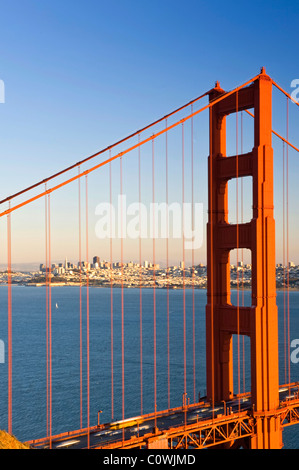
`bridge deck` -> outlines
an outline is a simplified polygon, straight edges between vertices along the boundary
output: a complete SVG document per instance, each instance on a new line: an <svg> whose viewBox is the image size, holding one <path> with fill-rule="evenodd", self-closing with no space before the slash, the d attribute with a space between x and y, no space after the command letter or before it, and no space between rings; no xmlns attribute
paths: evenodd
<svg viewBox="0 0 299 470"><path fill-rule="evenodd" d="M86 448L105 449L112 449L147 448L153 441L156 446L158 442L167 439L167 445L171 448L187 447L202 448L216 445L249 436L254 434L254 428L255 418L260 415L252 410L250 394L245 394L227 402L222 402L212 408L209 402L203 401L199 403L187 406L131 418L121 421L99 425L89 428L57 435L52 437L26 442L33 448L43 448L62 449L67 448L82 449ZM280 407L272 413L280 418L281 426L285 427L289 425L299 423L299 384L291 384L280 388Z"/></svg>

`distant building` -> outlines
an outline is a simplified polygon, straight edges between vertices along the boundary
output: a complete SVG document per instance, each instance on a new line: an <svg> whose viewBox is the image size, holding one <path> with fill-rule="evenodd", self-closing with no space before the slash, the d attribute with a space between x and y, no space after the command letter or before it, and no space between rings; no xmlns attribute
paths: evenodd
<svg viewBox="0 0 299 470"><path fill-rule="evenodd" d="M94 256L93 259L93 264L96 265L96 263L99 267L100 263L100 258L98 256Z"/></svg>
<svg viewBox="0 0 299 470"><path fill-rule="evenodd" d="M54 275L60 275L65 273L65 271L64 267L59 266L58 268L55 268L53 272L54 272Z"/></svg>

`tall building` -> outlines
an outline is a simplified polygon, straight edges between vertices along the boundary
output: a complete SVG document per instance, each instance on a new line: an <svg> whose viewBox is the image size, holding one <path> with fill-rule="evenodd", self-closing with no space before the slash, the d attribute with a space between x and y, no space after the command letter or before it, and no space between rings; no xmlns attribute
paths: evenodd
<svg viewBox="0 0 299 470"><path fill-rule="evenodd" d="M97 263L99 267L100 263L100 258L98 256L94 256L93 259L93 264L95 265Z"/></svg>

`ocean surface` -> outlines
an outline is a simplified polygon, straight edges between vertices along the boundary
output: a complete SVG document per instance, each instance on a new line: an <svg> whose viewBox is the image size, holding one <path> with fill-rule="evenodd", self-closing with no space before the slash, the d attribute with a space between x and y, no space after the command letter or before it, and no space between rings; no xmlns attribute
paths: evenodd
<svg viewBox="0 0 299 470"><path fill-rule="evenodd" d="M13 434L22 441L45 437L47 433L46 312L46 287L12 286L13 319L13 401L12 405L13 425ZM80 429L80 332L79 287L52 287L52 434ZM122 329L121 289L113 288L113 404L111 398L111 288L89 288L90 341L89 345L90 363L90 425L96 425L99 409L101 422L109 422L112 418L112 405L114 420L122 418ZM193 303L193 293L190 289L185 291L186 313L186 367L187 395L191 402L205 395L205 316L206 290L195 290ZM141 412L140 334L140 289L124 289L124 363L125 417L138 416ZM169 335L169 398L171 407L181 406L184 389L183 290L169 290L169 316L170 320ZM142 413L154 412L154 340L153 289L142 289ZM167 290L156 289L156 360L157 382L157 410L168 409L168 365ZM245 337L243 345L243 339L234 338L234 356L236 364L234 371L235 391L250 390L250 370L249 339ZM86 318L87 290L82 287L83 389L83 427L87 425L87 363ZM285 348L284 293L280 290L277 294L277 303L279 310L279 338L280 384L284 384L289 371L285 371ZM0 364L0 429L7 429L7 349L6 362ZM293 291L289 293L290 311L290 341L299 338L299 292ZM7 346L7 287L0 287L0 338ZM285 429L283 433L284 449L299 449L299 424ZM291 381L299 381L299 364L291 363ZM248 305L250 292L244 291L244 304ZM232 291L232 303L237 303L237 292ZM195 332L193 336L193 306L194 304ZM236 366L240 358L240 368ZM240 306L243 301L240 294Z"/></svg>

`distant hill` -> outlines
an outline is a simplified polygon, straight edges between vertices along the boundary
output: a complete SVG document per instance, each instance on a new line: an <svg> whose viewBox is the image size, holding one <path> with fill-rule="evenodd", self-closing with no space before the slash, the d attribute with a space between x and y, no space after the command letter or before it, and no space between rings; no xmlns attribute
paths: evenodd
<svg viewBox="0 0 299 470"><path fill-rule="evenodd" d="M39 266L41 266L37 263L12 263L12 271L28 272L39 271ZM0 264L0 269L1 271L5 271L7 268L7 264Z"/></svg>

